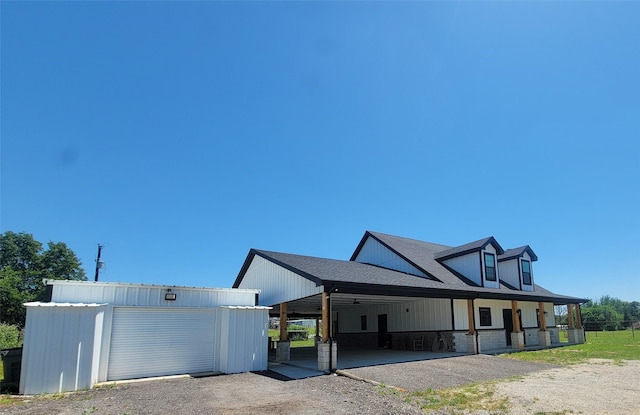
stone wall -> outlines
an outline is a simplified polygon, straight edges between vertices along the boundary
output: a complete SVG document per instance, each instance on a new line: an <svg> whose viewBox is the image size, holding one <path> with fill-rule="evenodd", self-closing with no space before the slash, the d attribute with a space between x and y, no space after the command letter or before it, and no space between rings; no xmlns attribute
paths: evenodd
<svg viewBox="0 0 640 415"><path fill-rule="evenodd" d="M507 348L505 329L499 329L497 330L480 330L476 333L478 333L479 352L483 352L489 350Z"/></svg>

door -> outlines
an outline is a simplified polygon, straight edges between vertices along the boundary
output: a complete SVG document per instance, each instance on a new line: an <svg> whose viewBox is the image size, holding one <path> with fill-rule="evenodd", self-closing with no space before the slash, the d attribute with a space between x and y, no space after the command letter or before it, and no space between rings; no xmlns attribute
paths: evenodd
<svg viewBox="0 0 640 415"><path fill-rule="evenodd" d="M114 307L107 379L114 380L214 371L215 310L209 309Z"/></svg>
<svg viewBox="0 0 640 415"><path fill-rule="evenodd" d="M390 348L390 340L388 335L387 320L387 314L379 314L378 317L378 346L384 348Z"/></svg>
<svg viewBox="0 0 640 415"><path fill-rule="evenodd" d="M503 316L504 326L506 333L506 342L507 346L511 346L512 344L511 338L511 334L513 331L513 325L512 310L510 309L503 309Z"/></svg>

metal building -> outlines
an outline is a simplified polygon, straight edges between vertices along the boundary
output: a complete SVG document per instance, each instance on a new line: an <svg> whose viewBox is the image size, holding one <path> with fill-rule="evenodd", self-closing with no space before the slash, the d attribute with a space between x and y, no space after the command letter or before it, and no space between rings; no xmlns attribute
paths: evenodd
<svg viewBox="0 0 640 415"><path fill-rule="evenodd" d="M47 280L50 302L26 303L27 315L20 386L20 394L56 393L90 388L98 382L166 375L204 372L235 373L267 369L268 307L256 306L259 290L176 287L168 286Z"/></svg>

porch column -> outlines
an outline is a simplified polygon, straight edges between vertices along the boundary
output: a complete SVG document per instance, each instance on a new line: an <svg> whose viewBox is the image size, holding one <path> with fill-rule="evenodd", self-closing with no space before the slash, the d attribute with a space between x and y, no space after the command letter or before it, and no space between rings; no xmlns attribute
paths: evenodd
<svg viewBox="0 0 640 415"><path fill-rule="evenodd" d="M517 300L512 300L512 309L513 331L511 334L512 346L513 349L524 349L524 333L521 331L520 320L518 313L518 304Z"/></svg>
<svg viewBox="0 0 640 415"><path fill-rule="evenodd" d="M567 308L568 324L568 329L574 329L573 310L573 305L571 304L567 304Z"/></svg>
<svg viewBox="0 0 640 415"><path fill-rule="evenodd" d="M276 353L276 362L286 361L290 361L290 343L288 338L287 325L287 303L280 303L280 339L277 346Z"/></svg>
<svg viewBox="0 0 640 415"><path fill-rule="evenodd" d="M580 344L585 342L584 331L582 325L581 317L580 312L580 308L579 304L576 304L575 307L576 316L575 325L573 323L573 313L569 314L570 318L569 322L568 339L569 343L575 343ZM573 305L569 305L567 307L571 307L573 310L574 306Z"/></svg>
<svg viewBox="0 0 640 415"><path fill-rule="evenodd" d="M576 328L580 329L584 329L583 328L581 317L581 309L580 304L576 304L575 306L576 318L576 322L577 326Z"/></svg>
<svg viewBox="0 0 640 415"><path fill-rule="evenodd" d="M468 321L469 330L466 336L465 335L466 351L469 353L476 354L479 352L476 340L475 318L474 309L474 299L467 299L467 303Z"/></svg>
<svg viewBox="0 0 640 415"><path fill-rule="evenodd" d="M330 341L330 317L331 319L330 312L329 297L327 293L323 291L322 296L322 342L318 343L318 369L325 372L329 372L337 368L337 343Z"/></svg>
<svg viewBox="0 0 640 415"><path fill-rule="evenodd" d="M329 299L327 293L323 291L322 296L322 338L323 342L327 342L329 339L329 332L330 334L329 327L330 322L329 311Z"/></svg>
<svg viewBox="0 0 640 415"><path fill-rule="evenodd" d="M539 340L539 344L542 346L551 346L551 340L550 333L547 329L546 320L546 316L543 302L539 302L538 307L539 311L539 315L540 325L538 334Z"/></svg>

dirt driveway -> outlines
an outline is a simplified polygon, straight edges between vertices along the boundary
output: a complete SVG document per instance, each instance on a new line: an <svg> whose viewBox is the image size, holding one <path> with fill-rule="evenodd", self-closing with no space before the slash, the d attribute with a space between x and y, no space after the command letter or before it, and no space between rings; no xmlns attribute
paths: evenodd
<svg viewBox="0 0 640 415"><path fill-rule="evenodd" d="M150 381L103 387L88 391L50 397L33 397L18 405L0 406L0 414L101 414L105 415L144 414L300 414L306 415L345 414L421 414L425 413L414 403L406 402L403 393L390 394L371 384L340 376L331 375L292 381L284 381L253 373L202 378L186 378ZM372 367L389 379L408 379L425 388L444 387L490 378L511 376L511 380L497 383L497 394L509 397L510 405L507 414L561 413L604 414L640 414L640 361L628 362L621 366L600 362L563 368L514 361L498 357L468 356L462 358L444 359Z"/></svg>

